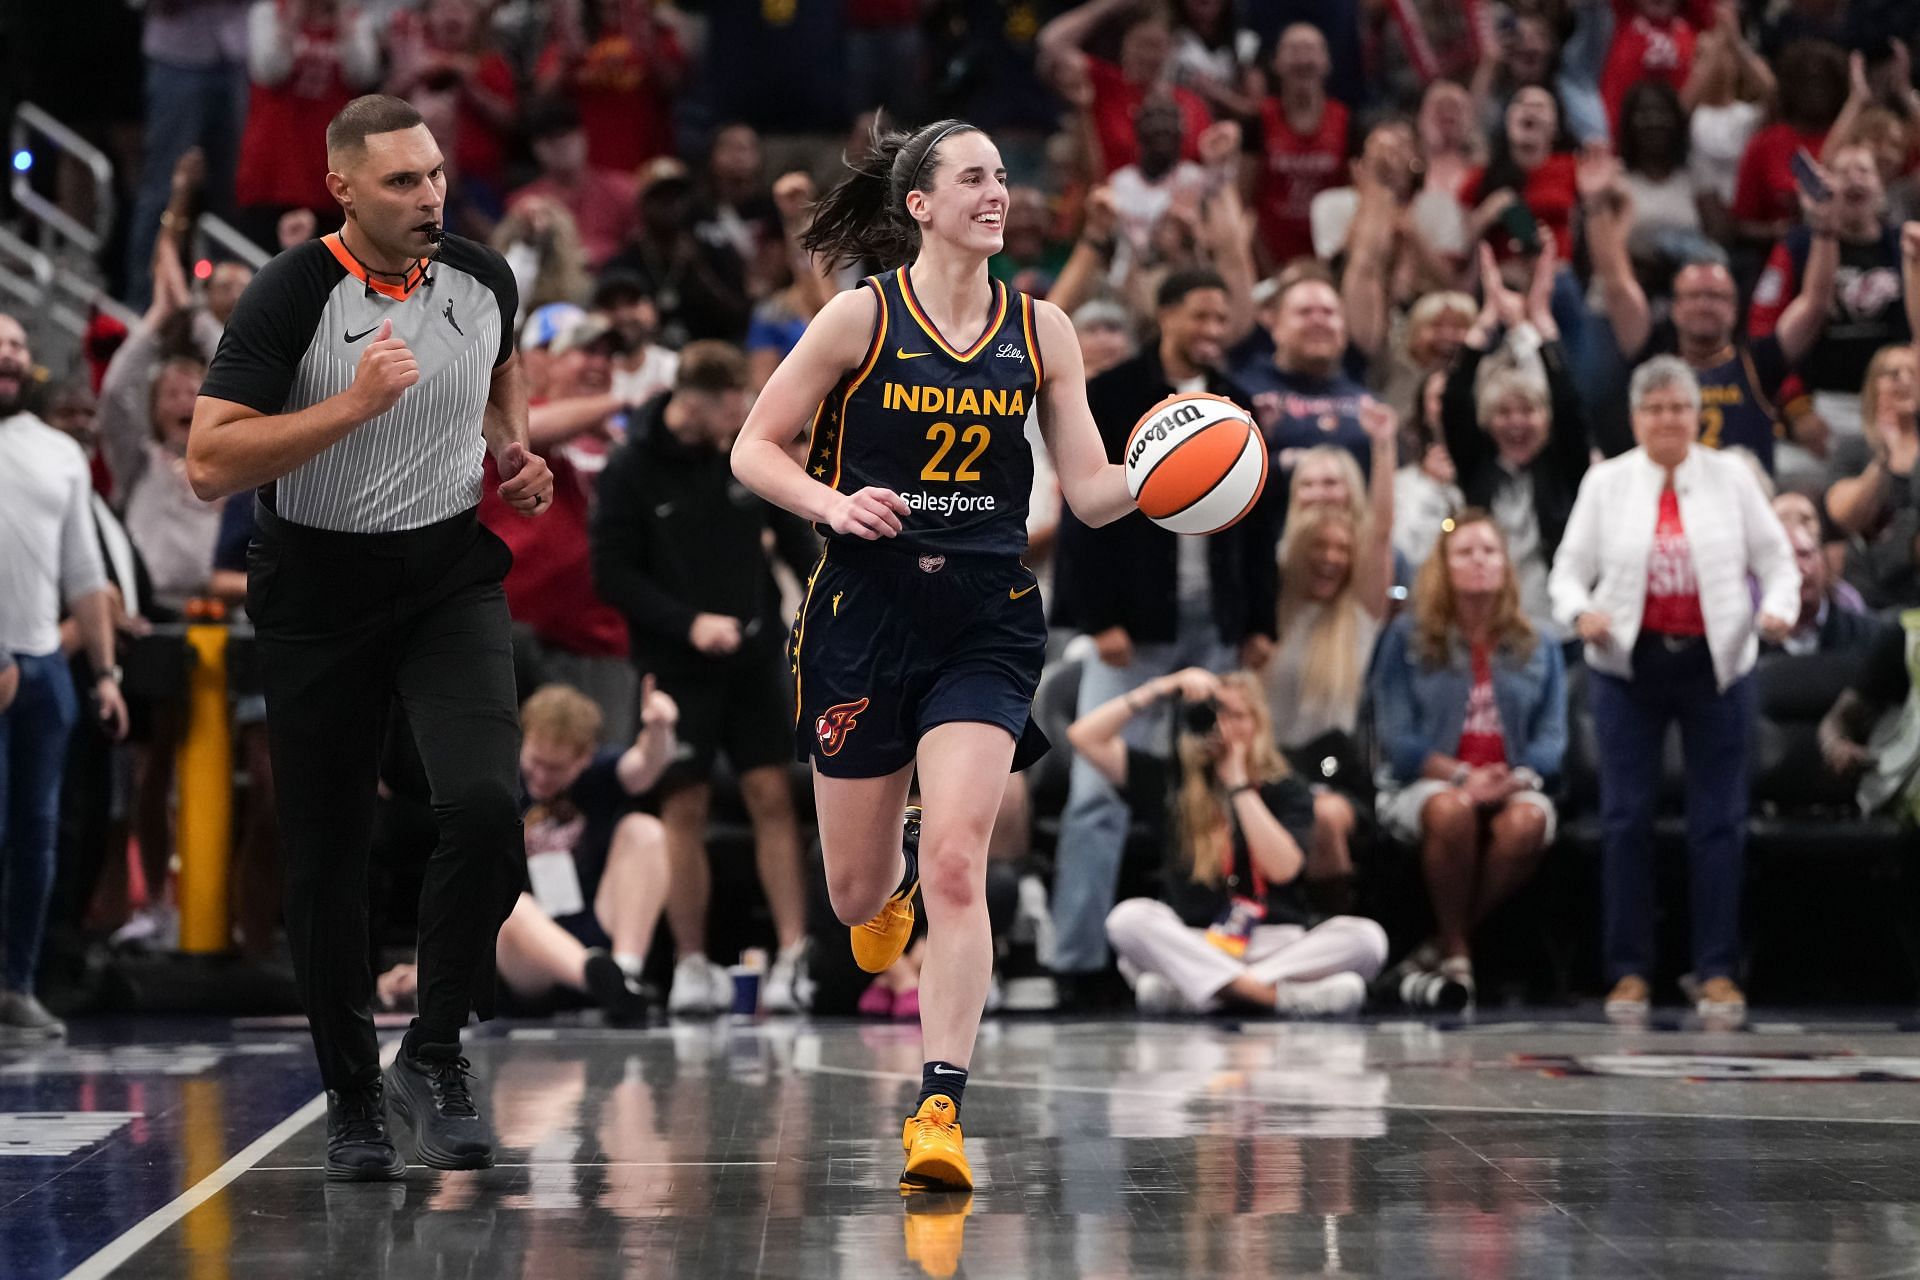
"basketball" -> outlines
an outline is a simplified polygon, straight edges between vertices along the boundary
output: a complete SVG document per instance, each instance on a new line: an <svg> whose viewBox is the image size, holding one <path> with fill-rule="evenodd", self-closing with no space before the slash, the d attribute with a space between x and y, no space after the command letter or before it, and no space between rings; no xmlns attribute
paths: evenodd
<svg viewBox="0 0 1920 1280"><path fill-rule="evenodd" d="M1185 393L1167 397L1145 413L1130 431L1125 452L1126 482L1141 511L1162 528L1181 534L1211 534L1233 526L1253 508L1262 493L1270 465L1263 436L1245 409L1226 398L1204 393Z"/></svg>

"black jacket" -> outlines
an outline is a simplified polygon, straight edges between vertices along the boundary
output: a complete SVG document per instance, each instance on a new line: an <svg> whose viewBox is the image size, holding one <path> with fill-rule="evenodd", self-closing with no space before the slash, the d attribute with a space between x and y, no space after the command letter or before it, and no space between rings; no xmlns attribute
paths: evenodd
<svg viewBox="0 0 1920 1280"><path fill-rule="evenodd" d="M1552 564L1590 459L1591 443L1586 420L1559 342L1548 342L1539 350L1548 378L1550 421L1547 443L1525 470L1533 484L1533 502L1546 561ZM1463 495L1469 505L1490 510L1503 478L1495 440L1478 422L1475 388L1476 373L1487 352L1462 346L1444 388L1441 413L1446 444L1454 463Z"/></svg>
<svg viewBox="0 0 1920 1280"><path fill-rule="evenodd" d="M644 670L712 665L715 661L694 650L688 636L696 613L726 614L741 620L745 636L733 659L764 658L768 652L778 653L786 636L777 587L762 539L771 528L780 556L803 578L810 572L821 545L805 521L762 500L734 478L726 451L681 444L662 421L671 394L663 394L636 411L628 443L614 452L600 478L591 531L591 557L595 589L628 619L634 663Z"/></svg>
<svg viewBox="0 0 1920 1280"><path fill-rule="evenodd" d="M1090 528L1063 509L1056 551L1052 624L1095 633L1121 625L1135 642L1171 642L1177 637L1178 538L1136 511L1103 528ZM1120 462L1130 429L1147 410L1174 391L1160 363L1157 345L1088 382L1088 402L1111 461ZM1227 637L1237 596L1225 541L1215 537L1208 546L1214 617ZM1208 371L1205 390L1246 405L1246 394L1220 373Z"/></svg>

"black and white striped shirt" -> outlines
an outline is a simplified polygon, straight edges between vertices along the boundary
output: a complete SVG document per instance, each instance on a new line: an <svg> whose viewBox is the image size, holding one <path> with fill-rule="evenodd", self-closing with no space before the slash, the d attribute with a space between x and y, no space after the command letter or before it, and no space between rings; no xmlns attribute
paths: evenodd
<svg viewBox="0 0 1920 1280"><path fill-rule="evenodd" d="M409 288L366 276L334 234L283 252L258 273L235 307L200 394L243 404L268 416L296 412L349 389L365 346L386 319L414 354L421 377L387 413L370 420L271 485L273 508L282 518L311 527L350 532L389 532L422 527L474 507L480 499L484 444L481 429L493 371L510 358L518 289L504 259L487 247L449 234L435 259Z"/></svg>

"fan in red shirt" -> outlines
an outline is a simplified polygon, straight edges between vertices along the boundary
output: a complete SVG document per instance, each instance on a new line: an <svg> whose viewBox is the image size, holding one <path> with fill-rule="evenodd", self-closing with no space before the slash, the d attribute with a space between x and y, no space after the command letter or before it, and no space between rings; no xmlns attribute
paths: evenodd
<svg viewBox="0 0 1920 1280"><path fill-rule="evenodd" d="M385 91L427 110L421 98L443 94L452 97L453 139L437 134L457 172L468 181L483 183L497 193L503 190L508 141L515 123L516 93L513 71L503 56L490 47L489 33L482 19L480 0L432 0L418 13L403 11L394 15L388 38L390 73Z"/></svg>
<svg viewBox="0 0 1920 1280"><path fill-rule="evenodd" d="M274 214L299 206L331 213L337 208L324 180L328 170L324 139L329 121L356 95L375 85L379 74L379 47L371 24L358 12L338 13L334 0L282 0L274 6L258 8L249 18L249 63L253 80L236 174L235 204L242 208L265 208Z"/></svg>
<svg viewBox="0 0 1920 1280"><path fill-rule="evenodd" d="M578 107L587 137L589 162L596 167L630 172L654 157L672 152L672 100L686 72L687 58L673 28L655 15L651 0L553 0L554 38L542 53L534 71L540 93L559 93L571 98ZM590 4L590 19L582 9Z"/></svg>
<svg viewBox="0 0 1920 1280"><path fill-rule="evenodd" d="M1248 133L1246 146L1255 155L1254 199L1259 222L1260 245L1271 269L1313 252L1310 216L1312 199L1322 191L1346 184L1349 119L1347 107L1327 96L1326 85L1331 65L1326 39L1315 26L1297 22L1283 30L1272 60L1280 91L1262 101L1258 126Z"/></svg>
<svg viewBox="0 0 1920 1280"><path fill-rule="evenodd" d="M1120 39L1118 65L1086 53L1081 46L1106 19L1129 11L1132 0L1089 0L1049 21L1037 38L1040 62L1054 90L1088 117L1099 148L1096 167L1102 178L1139 159L1133 120L1149 95L1170 94L1184 118L1182 158L1197 161L1199 136L1211 121L1210 111L1199 95L1171 84L1172 31L1165 16L1150 10L1134 11Z"/></svg>
<svg viewBox="0 0 1920 1280"><path fill-rule="evenodd" d="M1488 165L1468 178L1460 193L1462 205L1472 210L1469 222L1470 242L1479 240L1500 220L1513 199L1502 194L1511 192L1531 215L1542 237L1553 236L1559 262L1572 262L1573 247L1571 220L1577 202L1576 163L1572 153L1556 149L1560 125L1559 107L1551 92L1538 85L1519 88L1507 105L1504 131L1496 141ZM1496 253L1505 258L1515 252L1511 236L1495 236Z"/></svg>
<svg viewBox="0 0 1920 1280"><path fill-rule="evenodd" d="M1616 29L1599 85L1614 137L1619 137L1621 107L1628 89L1641 80L1660 80L1679 92L1683 89L1692 67L1697 31L1681 13L1680 0L1615 0Z"/></svg>
<svg viewBox="0 0 1920 1280"><path fill-rule="evenodd" d="M550 199L565 207L573 219L590 268L597 271L622 248L637 222L637 182L628 174L594 167L588 160L588 144L577 107L563 97L534 101L526 113L524 125L540 176L514 191L508 199L509 210L517 208L530 196Z"/></svg>
<svg viewBox="0 0 1920 1280"><path fill-rule="evenodd" d="M1776 241L1798 216L1799 206L1790 161L1794 152L1804 147L1812 157L1820 156L1827 133L1847 96L1848 74L1846 55L1837 47L1821 41L1800 41L1788 46L1777 61L1778 120L1753 134L1741 159L1731 212L1742 235L1755 240Z"/></svg>
<svg viewBox="0 0 1920 1280"><path fill-rule="evenodd" d="M616 430L617 402L611 394L612 357L624 344L603 318L582 315L553 341L548 397L529 401L530 445L547 457L554 476L553 505L541 520L516 519L498 495L490 457L479 513L481 521L508 545L514 560L504 584L511 618L531 629L544 649L602 662L616 678L628 667L628 634L624 618L593 593L589 528L594 483L605 461L605 448ZM621 726L631 722L631 708L604 708Z"/></svg>

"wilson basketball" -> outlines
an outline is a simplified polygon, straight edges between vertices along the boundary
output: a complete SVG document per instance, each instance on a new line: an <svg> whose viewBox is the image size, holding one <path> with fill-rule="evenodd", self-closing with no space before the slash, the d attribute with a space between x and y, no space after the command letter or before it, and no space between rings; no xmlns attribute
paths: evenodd
<svg viewBox="0 0 1920 1280"><path fill-rule="evenodd" d="M1128 486L1141 511L1163 528L1182 534L1210 534L1230 527L1252 510L1264 487L1270 464L1263 436L1247 411L1226 398L1204 393L1170 395L1143 415L1130 432L1124 457Z"/></svg>

